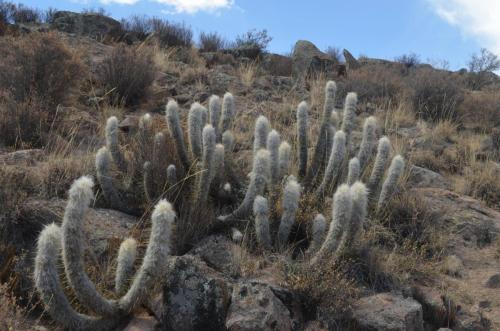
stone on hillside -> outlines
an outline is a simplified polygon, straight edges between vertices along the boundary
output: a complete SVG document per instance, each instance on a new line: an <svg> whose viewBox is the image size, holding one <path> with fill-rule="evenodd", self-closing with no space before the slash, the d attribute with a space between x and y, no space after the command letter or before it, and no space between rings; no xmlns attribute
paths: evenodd
<svg viewBox="0 0 500 331"><path fill-rule="evenodd" d="M227 311L231 295L231 290L229 285L226 280L197 257L187 255L178 257L174 257L169 265L168 270L169 270L163 291L163 304L159 313L155 311L155 313L160 315L161 329L181 331L196 330L223 330Z"/></svg>
<svg viewBox="0 0 500 331"><path fill-rule="evenodd" d="M253 283L240 283L234 286L232 298L226 322L226 327L228 331L279 330L283 331L292 330L294 324L289 310L286 306L275 294L270 286L266 284L251 282Z"/></svg>
<svg viewBox="0 0 500 331"><path fill-rule="evenodd" d="M423 331L423 316L422 307L418 302L413 299L404 297L390 293L381 293L368 297L362 298L355 303L353 309L353 317L359 328L356 330L369 331L375 330L382 331Z"/></svg>
<svg viewBox="0 0 500 331"><path fill-rule="evenodd" d="M495 274L491 276L488 280L485 285L488 288L492 288L496 289L500 288L500 272L499 274Z"/></svg>
<svg viewBox="0 0 500 331"><path fill-rule="evenodd" d="M332 57L325 53L320 51L313 43L305 40L299 40L295 45L292 57L292 73L295 78L297 78L316 73L331 73L336 71L335 68L336 62Z"/></svg>
<svg viewBox="0 0 500 331"><path fill-rule="evenodd" d="M343 50L343 55L345 60L346 66L348 71L354 70L360 67L360 64L356 58L346 49Z"/></svg>
<svg viewBox="0 0 500 331"><path fill-rule="evenodd" d="M221 235L216 235L203 238L190 252L191 255L199 256L208 266L220 272L227 273L231 272L232 266L235 261L234 253L237 246L225 236Z"/></svg>
<svg viewBox="0 0 500 331"><path fill-rule="evenodd" d="M24 150L18 150L13 152L2 154L0 156L0 165L23 165L32 166L43 159L44 155L44 151L41 149L28 149Z"/></svg>
<svg viewBox="0 0 500 331"><path fill-rule="evenodd" d="M104 15L92 13L78 13L67 11L57 11L54 15L51 24L52 27L63 32L89 36L96 39L109 38L116 39L121 37L122 33L122 30L120 22Z"/></svg>
<svg viewBox="0 0 500 331"><path fill-rule="evenodd" d="M440 174L428 169L412 165L410 169L410 175L408 179L408 185L411 187L429 187L445 189L450 189L450 183Z"/></svg>
<svg viewBox="0 0 500 331"><path fill-rule="evenodd" d="M433 325L437 327L445 325L449 318L447 309L444 302L443 297L439 291L433 288L422 286L416 286L413 290L413 297L422 305L423 309L423 315L426 322L429 322Z"/></svg>

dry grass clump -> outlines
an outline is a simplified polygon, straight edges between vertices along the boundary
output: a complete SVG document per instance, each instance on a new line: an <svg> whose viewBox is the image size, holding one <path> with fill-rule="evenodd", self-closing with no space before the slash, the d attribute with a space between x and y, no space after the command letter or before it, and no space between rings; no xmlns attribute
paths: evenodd
<svg viewBox="0 0 500 331"><path fill-rule="evenodd" d="M151 51L145 47L130 47L120 44L114 48L108 56L103 60L100 70L100 79L101 83L105 89L105 94L109 99L111 104L116 104L133 105L144 99L147 95L148 90L152 84L155 77L156 69Z"/></svg>
<svg viewBox="0 0 500 331"><path fill-rule="evenodd" d="M474 197L483 201L490 207L498 209L500 208L500 166L496 163L492 161L481 162L477 161L466 167L461 175L454 177L454 190L460 193Z"/></svg>
<svg viewBox="0 0 500 331"><path fill-rule="evenodd" d="M481 132L489 132L494 128L500 126L500 96L497 89L496 91L474 91L465 94L463 102L459 106L457 111L458 111L461 121L465 126L471 126L475 129L481 130Z"/></svg>
<svg viewBox="0 0 500 331"><path fill-rule="evenodd" d="M457 81L457 77L450 73L432 70L424 68L416 71L408 77L407 83L409 88L408 92L408 96L418 117L431 121L437 121L445 119L457 119L458 115L458 107L463 99L463 94L461 85Z"/></svg>
<svg viewBox="0 0 500 331"><path fill-rule="evenodd" d="M199 48L201 52L216 52L225 48L228 46L228 42L220 35L216 32L204 33L206 32L201 32L199 38Z"/></svg>
<svg viewBox="0 0 500 331"><path fill-rule="evenodd" d="M252 87L253 84L258 75L259 71L259 68L257 62L253 61L249 62L247 62L240 65L238 69L238 74L240 77L241 81L243 85L249 88Z"/></svg>
<svg viewBox="0 0 500 331"><path fill-rule="evenodd" d="M5 330L12 331L10 330L23 331L33 330L41 325L40 324L39 321L27 319L27 315L28 313L25 308L21 307L18 303L16 298L9 290L9 284L0 284L0 330Z"/></svg>

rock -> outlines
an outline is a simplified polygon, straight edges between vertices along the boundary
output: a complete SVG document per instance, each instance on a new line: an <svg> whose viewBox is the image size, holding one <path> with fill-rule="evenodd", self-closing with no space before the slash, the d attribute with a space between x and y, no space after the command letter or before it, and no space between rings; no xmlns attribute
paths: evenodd
<svg viewBox="0 0 500 331"><path fill-rule="evenodd" d="M500 212L494 210L485 206L482 202L467 196L461 196L453 192L442 189L432 188L417 188L412 190L424 199L432 210L445 213L442 218L443 224L450 233L455 235L451 237L454 242L449 243L454 245L458 244L457 240L462 239L461 243L465 245L473 244L478 247L483 247L494 242L500 231Z"/></svg>
<svg viewBox="0 0 500 331"><path fill-rule="evenodd" d="M349 71L357 69L360 67L360 64L356 58L346 49L343 50L343 54L346 64L347 70Z"/></svg>
<svg viewBox="0 0 500 331"><path fill-rule="evenodd" d="M229 273L232 271L232 266L235 261L234 252L237 246L226 237L222 235L213 235L205 238L196 245L189 253L190 254L200 257L208 266L220 272Z"/></svg>
<svg viewBox="0 0 500 331"><path fill-rule="evenodd" d="M428 169L412 165L410 169L410 174L408 179L408 183L409 187L429 187L445 189L450 189L451 185L443 176L435 172Z"/></svg>
<svg viewBox="0 0 500 331"><path fill-rule="evenodd" d="M282 330L280 331L292 330L293 324L290 312L283 302L276 296L270 286L265 284L253 282L249 283L244 282L234 286L232 298L225 326L230 331L272 330Z"/></svg>
<svg viewBox="0 0 500 331"><path fill-rule="evenodd" d="M267 71L273 76L284 76L289 77L292 73L292 68L293 62L291 58L287 56L276 54L265 54L262 60L261 64L263 69Z"/></svg>
<svg viewBox="0 0 500 331"><path fill-rule="evenodd" d="M491 330L491 322L480 313L473 313L462 310L456 313L455 320L453 327L453 331L487 331Z"/></svg>
<svg viewBox="0 0 500 331"><path fill-rule="evenodd" d="M492 275L487 281L485 285L488 288L492 288L496 289L500 288L500 273L498 274Z"/></svg>
<svg viewBox="0 0 500 331"><path fill-rule="evenodd" d="M464 274L464 265L462 261L458 256L454 255L448 255L444 261L443 266L443 271L447 274L454 277L462 277Z"/></svg>
<svg viewBox="0 0 500 331"><path fill-rule="evenodd" d="M305 76L316 73L329 73L336 72L334 68L336 64L335 60L327 54L322 52L311 42L304 40L300 40L295 43L292 59L292 73L295 78L305 77Z"/></svg>
<svg viewBox="0 0 500 331"><path fill-rule="evenodd" d="M142 315L138 316L134 316L134 317L128 324L124 329L123 331L154 331L156 327L157 322L155 318L151 316L145 315Z"/></svg>
<svg viewBox="0 0 500 331"><path fill-rule="evenodd" d="M370 331L374 330L385 331L394 331L398 330L405 331L423 331L423 319L422 306L415 300L390 293L381 293L375 295L363 298L359 300L354 304L353 311L353 317L355 321L359 326L358 330L363 330Z"/></svg>
<svg viewBox="0 0 500 331"><path fill-rule="evenodd" d="M24 150L20 150L0 155L0 165L21 165L32 166L43 159L44 155L44 151L41 149L28 149Z"/></svg>
<svg viewBox="0 0 500 331"><path fill-rule="evenodd" d="M51 23L51 27L60 31L81 35L86 35L96 39L109 38L116 39L122 37L122 30L120 22L117 21L109 17L103 15L91 13L78 13L67 11L57 11L54 15Z"/></svg>
<svg viewBox="0 0 500 331"><path fill-rule="evenodd" d="M218 94L223 94L230 89L233 85L238 85L239 82L237 78L222 72L212 71L209 75L209 84L211 89L213 93ZM241 87L237 87L236 90L242 89Z"/></svg>
<svg viewBox="0 0 500 331"><path fill-rule="evenodd" d="M448 312L446 307L442 296L440 292L435 289L429 287L421 286L417 286L413 288L413 297L422 305L423 311L423 316L426 321L437 327L446 325L448 318Z"/></svg>
<svg viewBox="0 0 500 331"><path fill-rule="evenodd" d="M163 292L163 303L160 321L161 325L161 329L181 331L186 330L220 330L224 329L225 320L228 307L230 301L231 291L229 284L215 271L209 267L197 257L186 255L179 257L175 257L170 264L169 271Z"/></svg>

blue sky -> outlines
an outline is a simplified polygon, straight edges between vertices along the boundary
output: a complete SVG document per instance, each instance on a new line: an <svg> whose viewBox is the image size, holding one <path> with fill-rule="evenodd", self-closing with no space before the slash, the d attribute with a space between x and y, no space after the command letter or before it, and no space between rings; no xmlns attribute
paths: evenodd
<svg viewBox="0 0 500 331"><path fill-rule="evenodd" d="M500 0L311 0L307 1L285 0L23 0L23 4L43 9L49 7L76 11L86 8L102 7L114 17L118 19L135 14L162 17L172 21L182 21L191 26L196 36L201 31L216 31L230 39L251 29L266 29L273 38L268 50L278 53L288 53L296 40L303 39L310 40L323 50L330 45L349 49L356 57L362 54L371 57L391 59L405 53L414 52L420 55L421 60L439 61L445 59L449 61L451 69L457 69L465 66L468 58L482 47L486 47L500 55Z"/></svg>

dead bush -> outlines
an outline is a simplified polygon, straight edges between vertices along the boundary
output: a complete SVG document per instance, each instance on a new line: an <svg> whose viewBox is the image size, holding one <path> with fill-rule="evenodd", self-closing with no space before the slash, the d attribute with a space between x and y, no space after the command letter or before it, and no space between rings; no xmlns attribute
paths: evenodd
<svg viewBox="0 0 500 331"><path fill-rule="evenodd" d="M465 93L463 102L459 106L457 110L462 122L466 126L471 126L485 132L490 132L495 127L500 126L500 94L496 91L474 91L474 92Z"/></svg>
<svg viewBox="0 0 500 331"><path fill-rule="evenodd" d="M32 33L18 38L7 37L0 40L0 90L9 93L16 101L21 102L34 98L38 98L46 104L50 111L55 111L55 106L68 100L73 89L78 86L82 76L83 65L78 56L68 48L56 33Z"/></svg>
<svg viewBox="0 0 500 331"><path fill-rule="evenodd" d="M199 47L200 51L205 52L216 52L218 51L226 48L228 43L225 39L216 32L207 33L203 32L201 32L199 38Z"/></svg>
<svg viewBox="0 0 500 331"><path fill-rule="evenodd" d="M467 195L474 197L483 201L489 206L493 208L500 208L500 168L497 163L490 161L485 162L474 162L469 166L465 168L464 173L461 179L456 185L455 189L461 193Z"/></svg>
<svg viewBox="0 0 500 331"><path fill-rule="evenodd" d="M114 48L108 56L104 60L101 66L100 75L101 83L106 90L106 94L109 98L111 104L121 104L128 105L135 104L144 98L155 77L156 72L153 55L149 49L133 47L120 44Z"/></svg>
<svg viewBox="0 0 500 331"><path fill-rule="evenodd" d="M164 20L157 18L151 18L151 26L155 36L163 47L189 47L192 43L193 33L190 27L185 25L184 23L174 23Z"/></svg>
<svg viewBox="0 0 500 331"><path fill-rule="evenodd" d="M434 69L423 68L412 73L407 81L409 89L408 93L412 104L417 116L426 120L435 121L445 119L456 120L458 117L457 109L463 99L462 89L457 80L451 73L433 70Z"/></svg>

